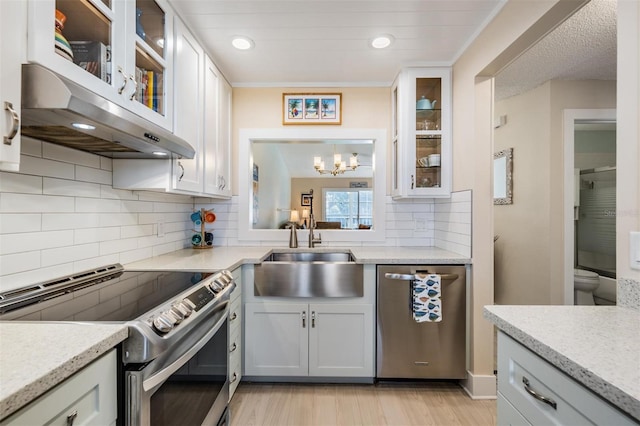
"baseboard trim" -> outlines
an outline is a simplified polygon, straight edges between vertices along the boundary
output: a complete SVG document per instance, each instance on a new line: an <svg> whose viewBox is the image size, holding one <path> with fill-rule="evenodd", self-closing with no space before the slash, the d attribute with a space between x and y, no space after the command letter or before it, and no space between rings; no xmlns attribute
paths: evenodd
<svg viewBox="0 0 640 426"><path fill-rule="evenodd" d="M487 399L497 399L497 379L495 375L475 375L468 371L467 372L467 378L460 381L460 384L467 394L474 400Z"/></svg>

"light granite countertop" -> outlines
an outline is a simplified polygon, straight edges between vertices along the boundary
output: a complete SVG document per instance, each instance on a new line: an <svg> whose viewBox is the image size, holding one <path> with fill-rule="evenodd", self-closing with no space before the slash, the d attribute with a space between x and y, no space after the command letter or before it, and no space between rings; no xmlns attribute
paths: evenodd
<svg viewBox="0 0 640 426"><path fill-rule="evenodd" d="M307 251L320 252L345 252L350 251L354 256L356 263L367 264L471 264L471 259L452 252L433 247L338 247L332 248L326 247L309 249L305 248L296 248L248 247L236 246L228 247L216 246L211 249L203 250L185 249L124 265L125 269L132 270L179 270L213 272L223 269L233 269L244 264L258 264L273 251L282 252L303 252Z"/></svg>
<svg viewBox="0 0 640 426"><path fill-rule="evenodd" d="M0 323L0 420L43 394L116 346L128 337L128 330L126 326L117 324L59 323L7 321Z"/></svg>
<svg viewBox="0 0 640 426"><path fill-rule="evenodd" d="M634 309L611 306L503 306L493 305L484 307L484 317L492 322L501 330L598 395L611 403L637 420L640 420L640 311Z"/></svg>

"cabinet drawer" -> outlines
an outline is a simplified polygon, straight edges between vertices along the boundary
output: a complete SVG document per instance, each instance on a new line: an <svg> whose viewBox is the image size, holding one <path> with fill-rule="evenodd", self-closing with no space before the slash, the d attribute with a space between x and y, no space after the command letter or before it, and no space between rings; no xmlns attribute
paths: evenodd
<svg viewBox="0 0 640 426"><path fill-rule="evenodd" d="M505 334L500 331L498 339L498 389L507 401L511 404L532 424L589 425L631 425L636 424L625 414L605 400L595 394ZM534 397L531 392L548 399L546 403Z"/></svg>
<svg viewBox="0 0 640 426"><path fill-rule="evenodd" d="M242 306L241 299L239 298L231 302L230 306L229 315L229 325L231 335L237 329L241 328L242 320Z"/></svg>
<svg viewBox="0 0 640 426"><path fill-rule="evenodd" d="M229 363L229 383L230 381L229 390L229 398L231 399L235 391L241 380L242 375L241 366L242 358L239 351L236 351L237 355L230 356Z"/></svg>
<svg viewBox="0 0 640 426"><path fill-rule="evenodd" d="M75 415L74 425L109 425L114 424L117 416L116 365L116 350L112 351L100 358L19 411L12 416L0 423L2 425L67 425L69 416Z"/></svg>
<svg viewBox="0 0 640 426"><path fill-rule="evenodd" d="M499 391L497 397L497 426L531 426L531 423L527 422L527 421Z"/></svg>

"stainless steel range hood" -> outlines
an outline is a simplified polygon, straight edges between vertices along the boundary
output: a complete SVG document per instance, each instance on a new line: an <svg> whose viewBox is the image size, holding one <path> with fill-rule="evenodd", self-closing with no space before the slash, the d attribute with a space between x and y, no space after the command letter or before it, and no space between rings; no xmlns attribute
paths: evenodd
<svg viewBox="0 0 640 426"><path fill-rule="evenodd" d="M194 158L195 150L189 143L143 118L67 79L39 65L26 63L22 68L22 135L112 158L166 158L171 157ZM81 129L74 127L74 123L88 124L96 129Z"/></svg>

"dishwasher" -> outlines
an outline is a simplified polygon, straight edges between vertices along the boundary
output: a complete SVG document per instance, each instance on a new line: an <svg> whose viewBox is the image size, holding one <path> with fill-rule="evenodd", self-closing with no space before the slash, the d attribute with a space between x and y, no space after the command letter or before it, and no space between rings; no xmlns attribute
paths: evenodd
<svg viewBox="0 0 640 426"><path fill-rule="evenodd" d="M464 265L382 265L377 267L377 360L376 375L378 379L462 379L466 377L466 270ZM440 322L416 322L413 316L412 281L415 273L439 274L441 282L440 296L442 317Z"/></svg>

